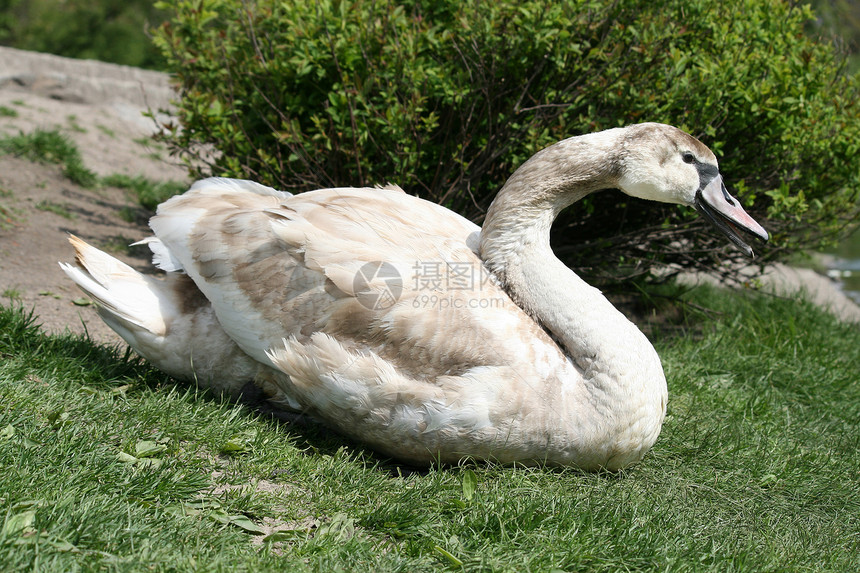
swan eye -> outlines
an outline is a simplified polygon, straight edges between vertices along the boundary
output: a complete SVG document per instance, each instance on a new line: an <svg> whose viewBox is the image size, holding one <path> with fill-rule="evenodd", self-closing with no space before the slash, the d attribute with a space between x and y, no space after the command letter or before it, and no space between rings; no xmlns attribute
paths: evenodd
<svg viewBox="0 0 860 573"><path fill-rule="evenodd" d="M684 162L690 164L694 163L695 159L694 155L690 152L685 152L682 154L682 158Z"/></svg>

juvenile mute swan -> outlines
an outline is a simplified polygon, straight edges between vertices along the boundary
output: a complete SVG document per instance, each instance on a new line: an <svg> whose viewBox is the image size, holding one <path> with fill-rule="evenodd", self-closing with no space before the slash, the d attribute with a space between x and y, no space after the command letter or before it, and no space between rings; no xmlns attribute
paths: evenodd
<svg viewBox="0 0 860 573"><path fill-rule="evenodd" d="M410 196L395 187L322 189L294 196L247 181L208 178L161 205L149 224L155 235L147 240L164 278L145 276L73 236L78 266L62 264L63 270L98 303L100 315L129 345L163 371L236 396L249 380L261 387L277 409L306 413L392 457L413 463L454 462L465 456L500 461L617 469L640 460L658 437L666 409L667 388L659 357L644 335L596 290L585 283L554 256L549 243L550 226L561 210L592 192L615 187L634 197L696 207L742 249L752 252L738 234L740 229L766 240L767 234L726 191L713 153L695 138L671 126L650 123L569 138L538 152L510 177L488 211L483 228L438 205Z"/></svg>

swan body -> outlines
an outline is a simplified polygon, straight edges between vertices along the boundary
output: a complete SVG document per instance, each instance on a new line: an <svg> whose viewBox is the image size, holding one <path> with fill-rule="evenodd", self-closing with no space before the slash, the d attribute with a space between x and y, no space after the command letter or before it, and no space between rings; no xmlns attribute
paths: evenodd
<svg viewBox="0 0 860 573"><path fill-rule="evenodd" d="M306 413L388 455L411 463L455 462L465 456L499 461L617 469L638 461L656 441L665 413L668 390L659 357L644 335L600 294L554 257L549 245L549 229L558 212L591 192L613 187L639 197L694 206L716 222L738 246L749 249L736 233L739 228L767 239L767 234L724 189L713 154L703 144L676 128L659 124L642 124L566 139L536 154L509 179L489 210L483 228L438 205L411 196L396 187L325 189L293 195L247 181L207 178L162 204L150 223L154 236L146 240L164 277L145 276L73 236L78 265L61 264L65 272L97 302L100 315L133 348L165 372L235 396L252 380L279 409Z"/></svg>

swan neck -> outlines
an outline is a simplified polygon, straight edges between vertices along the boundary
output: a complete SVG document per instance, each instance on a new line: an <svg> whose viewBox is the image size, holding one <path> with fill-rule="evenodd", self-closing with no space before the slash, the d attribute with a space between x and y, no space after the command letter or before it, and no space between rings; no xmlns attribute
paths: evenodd
<svg viewBox="0 0 860 573"><path fill-rule="evenodd" d="M554 335L565 347L566 354L573 357L600 353L603 344L612 345L601 326L610 318L618 324L611 336L638 330L594 288L587 284L555 257L550 246L550 227L561 210L595 191L617 187L621 169L622 128L564 140L536 154L511 176L490 208L481 233L481 255L486 265L502 282L515 301Z"/></svg>
<svg viewBox="0 0 860 573"><path fill-rule="evenodd" d="M538 323L553 335L563 353L579 374L565 379L572 389L570 408L582 425L581 439L605 446L606 458L593 460L597 466L620 467L639 459L656 440L665 413L666 383L659 357L645 336L595 288L588 285L554 255L550 245L550 226L563 209L593 192L609 188L619 188L628 155L623 137L625 129L616 129L565 140L536 154L511 176L489 209L480 237L481 256L488 269L495 274L514 301Z"/></svg>
<svg viewBox="0 0 860 573"><path fill-rule="evenodd" d="M507 181L489 208L481 233L481 256L490 269L500 275L506 275L509 268L520 263L523 251L539 244L551 253L549 242L550 227L562 210L595 191L617 187L622 167L622 136L624 130L620 128L563 140L540 151L522 165Z"/></svg>

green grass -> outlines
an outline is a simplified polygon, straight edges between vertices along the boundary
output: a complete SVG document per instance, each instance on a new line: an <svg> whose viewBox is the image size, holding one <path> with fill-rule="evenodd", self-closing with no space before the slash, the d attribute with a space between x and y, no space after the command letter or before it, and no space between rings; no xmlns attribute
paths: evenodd
<svg viewBox="0 0 860 573"><path fill-rule="evenodd" d="M105 126L100 124L96 124L96 128L100 131L107 136L111 138L115 138L116 137L116 133L111 129Z"/></svg>
<svg viewBox="0 0 860 573"><path fill-rule="evenodd" d="M186 191L188 187L187 183L171 181L161 182L152 181L144 177L115 174L100 178L84 165L78 148L68 137L59 131L38 129L28 133L23 133L13 136L0 136L0 153L12 154L42 163L62 165L65 177L84 188L93 188L99 185L107 185L129 190L137 203L149 211L154 211L159 204L174 195ZM36 207L45 210L49 210L64 216L70 215L67 210L63 214L61 206L49 202ZM140 214L129 208L120 212L120 217L129 222L138 220ZM7 219L11 220L12 211L0 203L0 225ZM77 126L75 116L66 116L73 129Z"/></svg>
<svg viewBox="0 0 860 573"><path fill-rule="evenodd" d="M88 131L84 127L79 124L77 116L73 114L68 114L66 118L69 128L73 131L80 133L85 133Z"/></svg>
<svg viewBox="0 0 860 573"><path fill-rule="evenodd" d="M70 211L67 205L58 203L48 200L42 200L35 205L35 208L44 211L53 213L67 219L72 220L76 218L75 214Z"/></svg>
<svg viewBox="0 0 860 573"><path fill-rule="evenodd" d="M29 133L22 133L12 136L0 136L0 152L24 157L32 161L51 164L58 164L62 166L64 174L68 179L85 188L93 188L98 182L98 177L84 165L79 151L73 142L63 134L56 130L37 129Z"/></svg>
<svg viewBox="0 0 860 573"><path fill-rule="evenodd" d="M0 203L0 231L4 231L12 228L14 225L17 219L16 215L12 208L6 206L2 203Z"/></svg>
<svg viewBox="0 0 860 573"><path fill-rule="evenodd" d="M689 315L682 330L656 338L670 386L669 412L661 438L642 463L616 475L585 474L572 470L507 467L478 463L417 472L389 463L357 445L321 430L284 424L178 384L122 352L70 336L44 337L19 308L0 311L0 516L6 516L0 535L0 560L6 570L299 571L554 571L852 571L860 554L860 358L860 333L855 325L843 325L804 302L696 290L691 302L716 310L717 318ZM272 525L275 535L255 535L260 525Z"/></svg>
<svg viewBox="0 0 860 573"><path fill-rule="evenodd" d="M153 148L161 150L165 149L164 145L160 143L155 141L151 136L142 136L144 137L133 138L132 141L144 147L149 148ZM150 117L145 114L145 116Z"/></svg>
<svg viewBox="0 0 860 573"><path fill-rule="evenodd" d="M134 197L135 201L148 210L154 211L158 205L174 195L184 192L189 188L187 183L171 181L159 182L152 181L142 176L131 176L120 174L114 174L102 178L102 184L116 187L130 191ZM127 220L134 217L132 213L125 213L121 216Z"/></svg>
<svg viewBox="0 0 860 573"><path fill-rule="evenodd" d="M18 117L18 112L14 109L0 104L0 117L4 117L11 118Z"/></svg>
<svg viewBox="0 0 860 573"><path fill-rule="evenodd" d="M14 197L14 194L10 191L4 188L0 187L0 231L11 229L19 219L19 214L16 209L5 204L1 199L10 199Z"/></svg>

